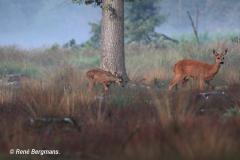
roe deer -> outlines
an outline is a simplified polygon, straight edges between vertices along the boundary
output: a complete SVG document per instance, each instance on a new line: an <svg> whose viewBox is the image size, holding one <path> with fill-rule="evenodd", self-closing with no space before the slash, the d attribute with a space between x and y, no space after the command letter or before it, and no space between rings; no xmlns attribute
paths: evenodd
<svg viewBox="0 0 240 160"><path fill-rule="evenodd" d="M123 82L123 81L122 77L117 74L116 71L113 75L111 72L105 71L101 69L90 69L86 74L87 77L89 82L88 86L88 90L91 91L94 85L98 83L103 85L103 86L106 93L109 89L109 88L112 83L116 83L124 87Z"/></svg>
<svg viewBox="0 0 240 160"><path fill-rule="evenodd" d="M185 59L180 61L175 64L174 69L174 76L171 82L170 82L168 90L170 91L175 85L176 87L179 82L183 82L181 83L184 84L190 79L188 78L192 78L199 81L199 86L200 90L203 90L204 89L204 85L207 84L210 86L210 82L218 72L220 68L221 64L224 64L224 56L227 54L228 50L228 49L221 53L216 52L215 48L214 50L213 48L213 53L215 57L215 62L214 64L210 64L195 60Z"/></svg>

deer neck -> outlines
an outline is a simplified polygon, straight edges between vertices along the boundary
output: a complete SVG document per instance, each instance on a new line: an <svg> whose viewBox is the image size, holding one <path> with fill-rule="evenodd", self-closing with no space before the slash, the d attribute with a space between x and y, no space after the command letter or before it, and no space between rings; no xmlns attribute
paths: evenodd
<svg viewBox="0 0 240 160"><path fill-rule="evenodd" d="M217 74L220 68L221 64L216 62L215 64L212 64L212 67L210 71L210 75L214 76L215 75Z"/></svg>

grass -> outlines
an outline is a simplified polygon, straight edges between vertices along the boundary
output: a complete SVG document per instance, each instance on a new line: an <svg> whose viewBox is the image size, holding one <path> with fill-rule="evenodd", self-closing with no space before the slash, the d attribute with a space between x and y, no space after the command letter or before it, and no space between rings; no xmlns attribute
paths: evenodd
<svg viewBox="0 0 240 160"><path fill-rule="evenodd" d="M0 158L5 159L14 158L19 159L20 156L8 154L10 148L29 149L59 149L61 156L49 156L27 155L21 158L32 159L40 158L69 159L130 159L164 159L168 160L207 159L239 159L240 138L239 137L240 119L239 114L240 100L240 71L238 66L240 54L240 47L230 42L226 43L230 50L226 62L212 83L218 86L224 85L229 86L223 90L226 96L213 96L206 100L198 96L198 92L194 89L181 89L177 92L169 93L165 90L172 75L172 66L178 60L185 58L199 59L208 62L214 62L211 50L219 47L215 41L197 46L193 43L184 41L177 45L168 45L163 48L156 48L149 46L130 45L126 47L126 63L129 76L134 83L149 85L151 89L137 87L133 88L112 86L109 95L104 98L101 97L101 86L95 87L95 93L87 93L86 88L85 70L98 66L100 57L98 51L70 49L65 49L60 47L44 48L29 50L20 49L12 46L6 47L0 47L0 72L2 76L11 73L27 73L30 78L23 80L20 88L5 86L0 86ZM50 123L32 126L30 119L53 117L57 118L70 117L75 120L79 128L63 123Z"/></svg>

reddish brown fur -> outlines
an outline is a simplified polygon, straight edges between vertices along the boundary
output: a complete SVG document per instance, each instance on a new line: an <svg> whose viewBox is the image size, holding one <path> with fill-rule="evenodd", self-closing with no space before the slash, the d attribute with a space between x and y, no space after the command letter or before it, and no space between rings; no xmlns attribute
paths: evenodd
<svg viewBox="0 0 240 160"><path fill-rule="evenodd" d="M200 90L203 90L205 85L206 84L210 85L210 82L218 72L220 68L220 65L223 64L224 56L227 52L227 48L224 53L218 53L214 50L213 49L213 53L215 56L215 62L214 64L210 64L199 61L187 59L182 60L176 63L174 67L174 76L172 80L169 85L169 90L170 90L180 82L182 82L182 84L184 84L189 80L187 79L192 78L199 81L199 86Z"/></svg>
<svg viewBox="0 0 240 160"><path fill-rule="evenodd" d="M87 77L89 82L88 89L90 92L94 86L94 85L98 83L103 85L105 91L108 91L111 84L114 83L118 83L120 86L120 83L123 87L123 82L122 78L115 73L115 74L110 73L112 72L105 71L101 69L93 69L89 70L86 74Z"/></svg>

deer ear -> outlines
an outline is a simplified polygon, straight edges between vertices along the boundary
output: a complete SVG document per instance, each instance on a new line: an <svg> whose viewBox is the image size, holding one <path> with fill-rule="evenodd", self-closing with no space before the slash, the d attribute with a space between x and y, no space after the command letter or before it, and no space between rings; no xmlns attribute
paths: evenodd
<svg viewBox="0 0 240 160"><path fill-rule="evenodd" d="M213 54L216 55L216 51L217 50L213 49Z"/></svg>
<svg viewBox="0 0 240 160"><path fill-rule="evenodd" d="M228 48L226 48L224 54L225 56L227 54L228 50Z"/></svg>

